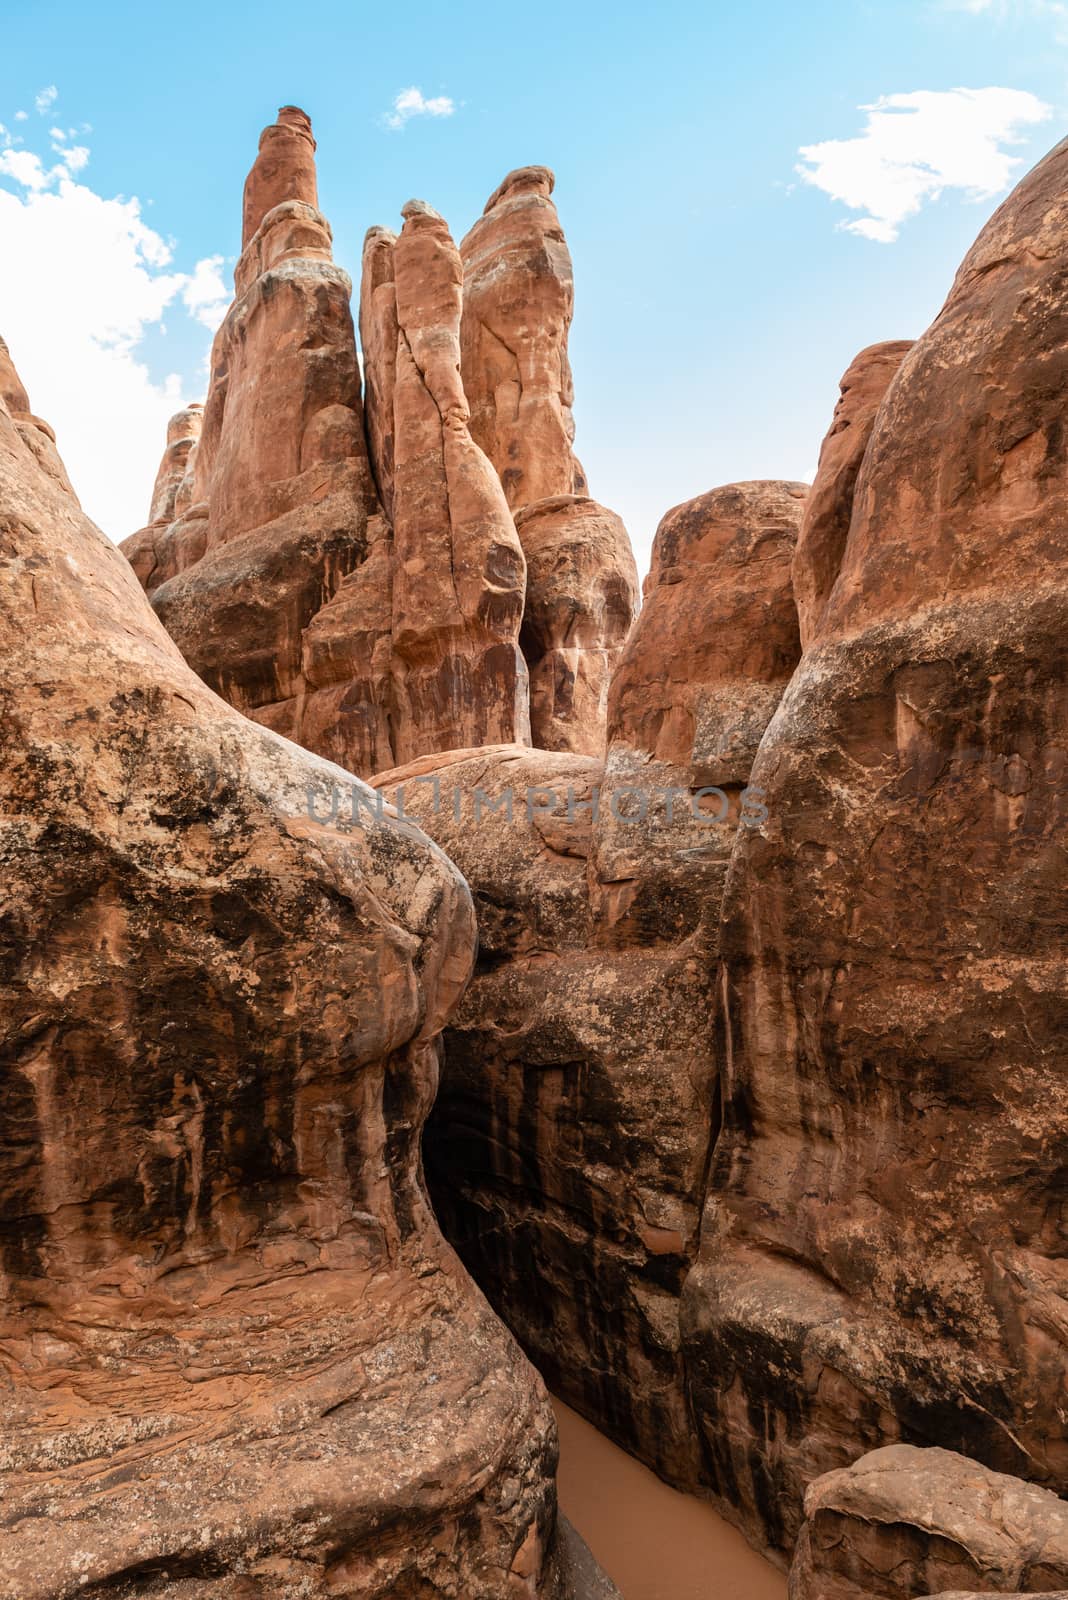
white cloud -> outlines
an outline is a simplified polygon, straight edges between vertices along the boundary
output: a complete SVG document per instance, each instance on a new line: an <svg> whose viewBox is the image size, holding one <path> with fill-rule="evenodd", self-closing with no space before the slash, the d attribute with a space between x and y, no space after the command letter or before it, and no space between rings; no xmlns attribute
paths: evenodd
<svg viewBox="0 0 1068 1600"><path fill-rule="evenodd" d="M418 116L441 118L452 116L456 108L453 100L446 96L425 98L419 88L413 86L401 90L394 99L392 110L384 116L385 126L397 130L402 129L411 118Z"/></svg>
<svg viewBox="0 0 1068 1600"><path fill-rule="evenodd" d="M58 88L54 85L50 85L37 93L34 101L37 112L42 116L48 114L58 97Z"/></svg>
<svg viewBox="0 0 1068 1600"><path fill-rule="evenodd" d="M194 318L214 333L221 322L229 306L231 295L223 279L221 271L224 259L222 255L215 255L198 261L182 292L182 299L187 309Z"/></svg>
<svg viewBox="0 0 1068 1600"><path fill-rule="evenodd" d="M14 119L17 121L26 121L28 118L28 113L24 110L17 110L14 115Z"/></svg>
<svg viewBox="0 0 1068 1600"><path fill-rule="evenodd" d="M227 295L220 271L222 257L205 257L189 273L175 270L172 245L143 221L138 200L103 196L78 177L90 159L86 146L59 147L59 160L50 167L36 153L6 144L0 153L0 326L35 409L55 427L62 455L85 509L112 538L120 539L143 524L170 414L202 393L205 379L198 354L189 374L154 380L144 359L144 339L162 327L163 318L197 328L196 350L208 343L202 328L213 327L224 311Z"/></svg>
<svg viewBox="0 0 1068 1600"><path fill-rule="evenodd" d="M902 223L948 189L962 190L969 199L986 200L1007 189L1023 159L1002 148L1026 141L1022 129L1046 120L1052 110L1029 91L993 87L893 94L858 109L868 113L864 130L855 138L829 141L802 147L797 171L802 179L864 216L838 224L844 230L883 244L895 241Z"/></svg>

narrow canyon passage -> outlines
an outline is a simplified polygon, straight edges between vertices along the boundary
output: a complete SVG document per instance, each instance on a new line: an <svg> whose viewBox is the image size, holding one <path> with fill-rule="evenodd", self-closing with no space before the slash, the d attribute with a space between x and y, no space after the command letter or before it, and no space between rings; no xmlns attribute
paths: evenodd
<svg viewBox="0 0 1068 1600"><path fill-rule="evenodd" d="M626 1600L786 1600L786 1577L748 1546L741 1534L704 1501L677 1492L559 1400L554 1398L561 1444L558 1484L561 1507Z"/></svg>

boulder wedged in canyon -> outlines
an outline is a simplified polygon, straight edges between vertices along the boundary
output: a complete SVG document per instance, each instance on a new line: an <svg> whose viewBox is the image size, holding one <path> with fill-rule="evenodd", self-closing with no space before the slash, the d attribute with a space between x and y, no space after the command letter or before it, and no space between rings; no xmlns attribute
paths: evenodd
<svg viewBox="0 0 1068 1600"><path fill-rule="evenodd" d="M951 1451L895 1445L872 1452L849 1467L828 1473L811 1484L805 1496L805 1521L790 1574L789 1600L896 1600L954 1589L958 1591L1050 1593L1068 1583L1068 1504L1049 1491L989 1469Z"/></svg>
<svg viewBox="0 0 1068 1600"><path fill-rule="evenodd" d="M996 1470L1068 1490L1068 1453L1061 1393L1068 1339L1061 1216L1068 1089L1063 1069L1068 1023L1065 734L1068 723L1068 500L1061 395L1068 373L1068 297L1061 250L1068 219L1068 144L1061 144L1032 172L994 215L960 269L942 314L906 356L880 407L855 487L850 528L837 580L813 638L761 743L750 781L762 789L766 820L739 834L728 879L723 926L723 1129L715 1149L698 1260L683 1293L683 1326L689 1382L712 1482L754 1541L785 1553L799 1531L806 1483L896 1440L952 1448Z"/></svg>
<svg viewBox="0 0 1068 1600"><path fill-rule="evenodd" d="M805 516L794 560L794 587L802 645L805 649L817 633L821 616L835 582L847 541L857 478L884 395L912 345L912 341L888 341L865 348L856 357L840 380L840 395L829 430L822 443L817 472L807 499Z"/></svg>
<svg viewBox="0 0 1068 1600"><path fill-rule="evenodd" d="M464 388L470 403L472 435L495 466L512 510L553 496L587 494L585 475L574 455L573 384L568 355L568 334L574 310L574 282L571 258L552 197L556 178L546 166L526 166L508 174L488 201L483 214L460 243L463 271L462 370Z"/></svg>
<svg viewBox="0 0 1068 1600"><path fill-rule="evenodd" d="M568 1594L553 1544L555 1428L543 1386L442 1241L422 1189L418 1138L437 1083L438 1036L471 970L476 936L468 889L439 849L403 819L331 816L328 797L349 775L234 713L191 672L155 618L130 569L41 460L5 402L0 408L0 640L5 665L0 773L0 1593L7 1600L293 1600L330 1594L382 1600L450 1593L486 1600Z"/></svg>
<svg viewBox="0 0 1068 1600"><path fill-rule="evenodd" d="M598 755L604 754L608 685L638 609L638 575L627 531L619 517L589 498L566 495L531 503L516 514L515 521L527 564L527 588L520 641L529 670L531 742L540 749Z"/></svg>
<svg viewBox="0 0 1068 1600"><path fill-rule="evenodd" d="M448 1237L557 1393L677 1486L699 1488L703 1466L687 1406L678 1329L679 1292L693 1257L716 1116L716 1073L711 1030L720 897L731 839L744 815L745 747L731 744L733 764L713 805L696 792L710 785L692 744L671 746L672 762L653 760L657 740L620 723L634 743L613 742L607 757L506 747L431 757L373 780L445 848L472 887L481 937L477 973L447 1033L441 1083L424 1142L429 1184ZM801 485L730 485L666 517L656 546L678 568L678 524L702 527L710 554L647 608L624 658L632 687L659 685L684 639L704 679L675 687L716 701L719 677L729 682L739 721L752 734L757 705L769 718L797 653L789 567L804 500ZM688 698L671 725L683 726Z"/></svg>

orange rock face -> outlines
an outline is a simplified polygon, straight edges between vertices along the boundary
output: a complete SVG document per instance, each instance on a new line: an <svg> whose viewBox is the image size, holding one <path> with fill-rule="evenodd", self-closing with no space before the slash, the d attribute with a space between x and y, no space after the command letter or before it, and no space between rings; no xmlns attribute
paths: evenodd
<svg viewBox="0 0 1068 1600"><path fill-rule="evenodd" d="M287 1600L343 1594L366 1600L437 1592L491 1599L571 1593L552 1566L554 1429L543 1387L442 1242L422 1191L418 1139L437 1079L437 1038L472 968L475 926L467 887L443 854L409 823L364 811L359 826L328 808L338 770L233 712L189 670L151 611L128 566L43 463L7 403L25 398L5 370L0 418L0 633L7 713L0 762L0 1416L3 1448L0 1593L7 1600L64 1600L87 1593L180 1600Z"/></svg>
<svg viewBox="0 0 1068 1600"><path fill-rule="evenodd" d="M518 642L525 587L525 562L505 496L492 465L470 435L468 408L458 366L463 267L444 220L422 201L404 207L404 227L393 249L398 340L393 397L394 439L392 636L394 659L394 754L400 761L451 748L529 738L527 674Z"/></svg>
<svg viewBox="0 0 1068 1600"><path fill-rule="evenodd" d="M540 749L603 755L609 682L638 608L638 577L628 536L621 519L591 499L568 495L538 501L516 513L515 522L527 561L527 586L521 641L530 676L531 742Z"/></svg>
<svg viewBox="0 0 1068 1600"><path fill-rule="evenodd" d="M1068 224L1068 143L1051 152L998 211L964 262L941 316L905 357L881 404L858 477L841 568L815 634L763 740L750 781L764 787L767 821L737 839L723 923L724 1130L717 1145L697 1267L688 1281L683 1309L691 1391L721 1495L739 1507L753 1536L785 1550L797 1535L805 1483L868 1448L901 1440L950 1447L994 1469L1068 1490L1068 1436L1056 1402L1066 1371L1061 1186L1068 1089L1064 1075L1068 823L1064 736L1068 709L1068 478L1060 396L1068 371L1068 302L1059 245Z"/></svg>
<svg viewBox="0 0 1068 1600"><path fill-rule="evenodd" d="M811 1484L805 1499L806 1520L790 1575L790 1600L896 1600L900 1596L941 1594L941 1600L953 1600L946 1586L953 1585L959 1600L978 1587L984 1592L1044 1594L1052 1600L1068 1581L1068 1504L1047 1490L995 1472L950 1451L895 1445L868 1454L848 1468L828 1473Z"/></svg>
<svg viewBox="0 0 1068 1600"><path fill-rule="evenodd" d="M571 259L551 194L556 180L549 168L533 166L510 172L488 201L484 213L460 244L464 276L462 342L463 383L470 402L472 434L498 470L510 505L514 510L548 497L586 493L585 477L574 455L573 385L566 344L574 306L574 283Z"/></svg>
<svg viewBox="0 0 1068 1600"><path fill-rule="evenodd" d="M577 753L490 749L429 759L374 780L440 842L472 886L480 930L480 966L447 1036L441 1087L424 1143L435 1206L466 1263L559 1394L676 1484L697 1489L705 1470L689 1412L679 1338L678 1299L696 1249L705 1179L716 1122L717 1070L709 1019L714 1007L719 905L731 843L742 820L745 751L752 760L758 707L768 719L798 651L789 565L804 502L800 485L731 485L669 515L658 534L656 567L680 568L681 527L706 553L681 582L664 584L658 615L651 600L619 670L628 679L627 706L665 680L683 702L674 718L661 697L659 719L677 729L700 688L710 704L729 690L750 743L731 743L732 766L715 796L697 792L712 782L694 739L664 754L617 737L605 759ZM684 639L705 675L704 685L675 680L664 657Z"/></svg>
<svg viewBox="0 0 1068 1600"><path fill-rule="evenodd" d="M805 518L794 561L794 585L803 646L807 647L816 633L839 570L848 535L857 478L883 397L911 346L911 340L880 343L861 351L841 379L841 395L820 453L818 471L807 501Z"/></svg>

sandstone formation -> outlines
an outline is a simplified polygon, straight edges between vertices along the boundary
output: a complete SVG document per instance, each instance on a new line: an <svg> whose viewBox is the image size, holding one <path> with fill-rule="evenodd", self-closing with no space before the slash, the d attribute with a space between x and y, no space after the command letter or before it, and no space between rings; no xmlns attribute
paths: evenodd
<svg viewBox="0 0 1068 1600"><path fill-rule="evenodd" d="M460 244L464 275L462 338L463 385L470 403L472 434L497 469L510 506L517 509L548 497L586 494L585 476L574 455L573 384L568 355L568 334L575 304L572 262L553 201L554 175L547 167L530 166L509 173L488 201L483 214Z"/></svg>
<svg viewBox="0 0 1068 1600"><path fill-rule="evenodd" d="M530 674L530 714L532 743L540 749L595 755L604 754L608 686L638 608L638 577L629 538L620 518L589 498L558 496L533 503L516 513L515 522L527 562L527 592L520 640Z"/></svg>
<svg viewBox="0 0 1068 1600"><path fill-rule="evenodd" d="M393 396L393 519L394 545L392 612L395 711L393 746L397 761L463 746L529 738L527 673L518 642L525 587L525 561L500 481L470 432L468 407L460 376L459 341L463 274L459 255L442 218L422 201L404 206L404 227L392 250L398 339Z"/></svg>
<svg viewBox="0 0 1068 1600"><path fill-rule="evenodd" d="M149 591L158 587L176 568L161 565L160 538L177 518L189 509L196 451L203 420L203 406L196 402L174 414L168 425L167 442L152 492L148 524L125 541L123 549L143 587Z"/></svg>
<svg viewBox="0 0 1068 1600"><path fill-rule="evenodd" d="M154 616L126 562L86 518L28 433L28 405L4 353L0 376L0 651L5 662L0 782L0 1594L7 1600L67 1600L76 1595L164 1600L290 1600L325 1595L402 1600L442 1593L488 1600L573 1592L559 1561L579 1570L582 1551L553 1556L555 1429L543 1387L441 1239L422 1190L418 1137L437 1082L438 1035L466 982L475 951L468 889L440 851L403 818L312 821L308 801L348 775L236 714L193 675Z"/></svg>
<svg viewBox="0 0 1068 1600"><path fill-rule="evenodd" d="M810 492L794 562L794 586L802 643L806 649L818 630L820 618L837 576L848 534L857 478L883 397L910 347L912 341L893 341L873 345L860 352L841 379L841 393L830 428L822 444L817 473Z"/></svg>
<svg viewBox="0 0 1068 1600"><path fill-rule="evenodd" d="M1068 372L1068 290L1060 264L1068 213L1068 142L1054 149L995 214L961 268L942 314L904 359L880 406L858 479L841 567L814 636L762 741L750 782L764 790L765 821L737 835L723 921L723 1128L714 1153L698 1262L685 1287L683 1320L689 1382L713 1483L756 1541L786 1552L797 1536L807 1482L895 1440L943 1445L998 1471L1068 1490L1068 1443L1062 1404L1067 1336L1063 1220L1068 902L1065 749L1068 678L1068 495L1061 395Z"/></svg>
<svg viewBox="0 0 1068 1600"><path fill-rule="evenodd" d="M1068 1583L1068 1504L1049 1491L990 1470L950 1451L897 1445L874 1451L847 1468L831 1472L813 1482L805 1497L805 1521L790 1574L790 1600L855 1600L932 1594L949 1586L965 1591L1047 1593Z"/></svg>
<svg viewBox="0 0 1068 1600"><path fill-rule="evenodd" d="M733 743L729 786L706 808L694 796L708 781L690 747L658 763L635 722L607 758L504 747L426 759L374 781L440 843L472 885L481 950L474 980L448 1033L440 1090L424 1142L436 1211L461 1255L557 1393L676 1484L695 1489L702 1475L698 1442L689 1417L678 1335L678 1295L694 1253L714 1126L715 1056L707 1021L713 1004L719 897L746 776L741 744ZM693 660L705 681L686 683L686 694L716 701L718 676L729 675L740 718L751 734L759 705L769 718L789 672L790 631L774 629L791 610L790 561L804 503L801 485L730 485L668 515L657 537L655 568L680 569L679 526L684 523L705 557L699 575L656 589L626 655L630 708L663 674L664 637L692 635ZM757 624L765 643L750 641Z"/></svg>
<svg viewBox="0 0 1068 1600"><path fill-rule="evenodd" d="M462 375L471 410L471 431L499 472L527 560L527 590L522 642L530 674L531 741L538 748L598 755L604 752L607 686L637 608L637 575L626 531L617 515L587 498L585 476L574 454L573 388L567 345L575 295L571 259L551 195L555 179L550 169L534 166L511 172L491 197L482 216L463 241Z"/></svg>

